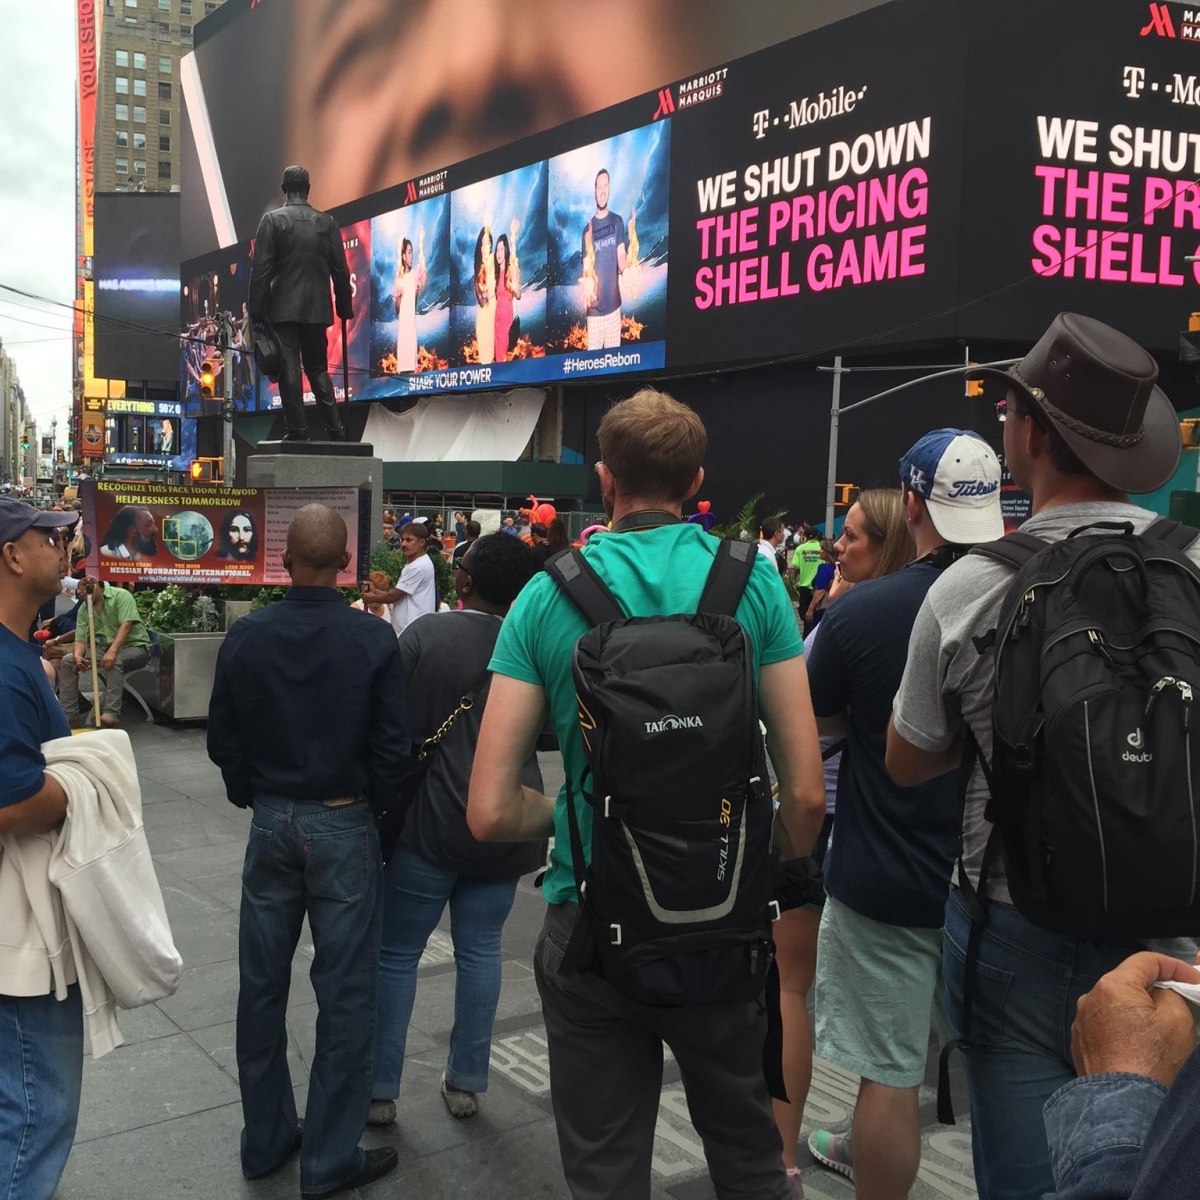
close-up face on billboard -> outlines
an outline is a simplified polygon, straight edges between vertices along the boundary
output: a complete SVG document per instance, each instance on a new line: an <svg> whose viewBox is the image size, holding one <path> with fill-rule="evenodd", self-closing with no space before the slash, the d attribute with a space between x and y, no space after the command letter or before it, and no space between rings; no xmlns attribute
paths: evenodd
<svg viewBox="0 0 1200 1200"><path fill-rule="evenodd" d="M603 10L604 29L581 35L579 17L556 0L307 0L302 4L227 0L210 37L201 23L191 68L184 72L185 134L204 152L184 155L184 260L252 236L262 212L276 203L280 173L288 163L303 162L320 186L323 207L339 206L585 116L689 75L879 4L880 0L756 0L751 6L724 0L612 0Z"/></svg>

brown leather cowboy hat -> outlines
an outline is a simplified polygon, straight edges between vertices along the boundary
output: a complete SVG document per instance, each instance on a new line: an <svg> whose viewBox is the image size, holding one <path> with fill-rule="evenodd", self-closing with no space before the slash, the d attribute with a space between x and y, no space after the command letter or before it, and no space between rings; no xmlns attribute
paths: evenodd
<svg viewBox="0 0 1200 1200"><path fill-rule="evenodd" d="M1181 459L1181 441L1177 413L1164 392L1156 386L1159 367L1151 355L1126 335L1094 318L1072 313L1060 313L1040 340L1021 361L1008 370L980 368L968 374L999 379L1041 412L1088 470L1107 485L1127 493L1145 493L1161 487L1173 476Z"/></svg>

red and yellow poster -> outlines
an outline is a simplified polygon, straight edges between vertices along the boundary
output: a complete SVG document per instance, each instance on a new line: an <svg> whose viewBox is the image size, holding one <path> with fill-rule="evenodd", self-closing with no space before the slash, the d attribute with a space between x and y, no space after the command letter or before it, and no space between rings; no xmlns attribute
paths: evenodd
<svg viewBox="0 0 1200 1200"><path fill-rule="evenodd" d="M288 526L295 513L306 504L322 503L345 519L352 559L338 578L338 586L351 587L357 583L360 548L360 490L354 487L295 489L231 489L189 486L179 487L89 480L82 487L86 534L90 544L88 574L106 581L163 584L208 584L287 585L291 581L282 564Z"/></svg>
<svg viewBox="0 0 1200 1200"><path fill-rule="evenodd" d="M83 410L81 424L81 455L83 459L103 459L105 455L106 429L106 400L102 397L85 397L83 401Z"/></svg>

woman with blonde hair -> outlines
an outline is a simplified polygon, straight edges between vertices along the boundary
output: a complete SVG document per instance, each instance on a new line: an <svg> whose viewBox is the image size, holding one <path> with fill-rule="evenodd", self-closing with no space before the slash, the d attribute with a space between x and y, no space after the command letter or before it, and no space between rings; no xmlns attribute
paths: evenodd
<svg viewBox="0 0 1200 1200"><path fill-rule="evenodd" d="M816 976L817 942L823 906L813 905L786 911L773 927L781 993L780 1004L783 1029L783 1077L789 1102L772 1101L783 1144L785 1164L798 1196L803 1194L796 1157L804 1109L812 1078L813 1029L805 1001ZM908 532L901 489L878 488L861 492L846 516L842 533L833 548L837 556L837 571L828 592L829 605L856 584L894 574L913 560L916 547ZM826 792L826 818L813 856L823 864L833 828L839 754L825 762ZM821 627L817 625L806 640L806 655ZM834 737L821 738L823 751L840 739Z"/></svg>

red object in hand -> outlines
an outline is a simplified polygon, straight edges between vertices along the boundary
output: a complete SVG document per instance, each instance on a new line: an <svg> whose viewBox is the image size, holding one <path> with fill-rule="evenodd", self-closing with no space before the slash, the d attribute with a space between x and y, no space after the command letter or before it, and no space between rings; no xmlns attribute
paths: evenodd
<svg viewBox="0 0 1200 1200"><path fill-rule="evenodd" d="M34 640L38 642L49 641L53 635L49 629L39 629L34 634Z"/></svg>

